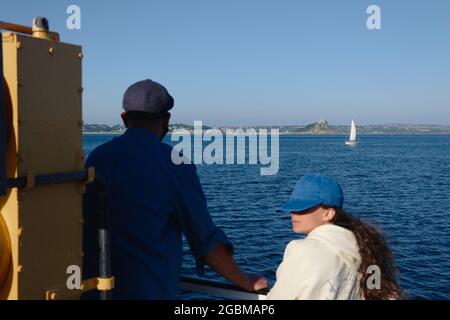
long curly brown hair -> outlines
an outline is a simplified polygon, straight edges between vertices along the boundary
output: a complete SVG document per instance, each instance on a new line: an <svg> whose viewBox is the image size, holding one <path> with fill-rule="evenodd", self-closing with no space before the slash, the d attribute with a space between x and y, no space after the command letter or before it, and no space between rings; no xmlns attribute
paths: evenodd
<svg viewBox="0 0 450 320"><path fill-rule="evenodd" d="M375 227L347 213L343 209L335 208L336 213L332 223L352 231L356 239L361 257L361 263L358 270L361 275L360 286L365 299L369 300L392 299L400 299L402 295L401 289L398 283L398 271L396 267L394 257L383 236ZM367 285L367 281L371 274L367 272L369 266L375 265L380 268L381 274L380 289L369 289Z"/></svg>

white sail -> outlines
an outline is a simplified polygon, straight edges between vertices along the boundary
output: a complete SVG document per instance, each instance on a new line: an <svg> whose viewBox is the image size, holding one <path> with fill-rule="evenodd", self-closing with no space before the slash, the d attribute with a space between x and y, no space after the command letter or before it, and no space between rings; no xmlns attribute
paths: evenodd
<svg viewBox="0 0 450 320"><path fill-rule="evenodd" d="M356 133L356 127L354 122L352 118L350 134L347 141L345 141L346 146L347 145L354 146L358 143Z"/></svg>
<svg viewBox="0 0 450 320"><path fill-rule="evenodd" d="M354 121L352 119L350 134L349 141L356 141L356 129Z"/></svg>

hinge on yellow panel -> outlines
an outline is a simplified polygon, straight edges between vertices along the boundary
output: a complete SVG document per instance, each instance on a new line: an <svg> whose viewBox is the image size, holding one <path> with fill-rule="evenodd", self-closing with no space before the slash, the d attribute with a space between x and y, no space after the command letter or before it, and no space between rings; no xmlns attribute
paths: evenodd
<svg viewBox="0 0 450 320"><path fill-rule="evenodd" d="M86 185L91 183L94 181L95 177L95 168L93 167L89 167L87 170L87 176L86 180L83 181L79 188L81 194L84 194L86 187Z"/></svg>
<svg viewBox="0 0 450 320"><path fill-rule="evenodd" d="M45 291L45 300L54 300L75 299L79 298L82 293L94 290L105 291L111 291L114 287L114 277L104 278L93 278L82 281L80 289L68 289L66 285L61 285Z"/></svg>
<svg viewBox="0 0 450 320"><path fill-rule="evenodd" d="M95 178L95 167L89 167L87 170L87 180L86 178L85 184L88 184L93 182Z"/></svg>
<svg viewBox="0 0 450 320"><path fill-rule="evenodd" d="M35 185L36 176L34 172L30 171L28 171L26 177L26 183L24 187L23 186L23 190L26 190L34 187Z"/></svg>
<svg viewBox="0 0 450 320"><path fill-rule="evenodd" d="M106 278L102 278L98 277L100 278L93 278L83 281L81 287L81 291L84 292L90 291L95 289L101 291L109 291L113 289L114 287L114 277Z"/></svg>

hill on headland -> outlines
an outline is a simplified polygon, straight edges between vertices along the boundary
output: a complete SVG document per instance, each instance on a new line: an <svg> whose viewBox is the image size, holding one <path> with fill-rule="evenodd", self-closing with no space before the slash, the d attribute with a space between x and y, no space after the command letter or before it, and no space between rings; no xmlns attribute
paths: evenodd
<svg viewBox="0 0 450 320"><path fill-rule="evenodd" d="M318 121L300 128L295 129L290 133L307 134L336 134L336 130L329 126L327 121L324 119L322 119Z"/></svg>

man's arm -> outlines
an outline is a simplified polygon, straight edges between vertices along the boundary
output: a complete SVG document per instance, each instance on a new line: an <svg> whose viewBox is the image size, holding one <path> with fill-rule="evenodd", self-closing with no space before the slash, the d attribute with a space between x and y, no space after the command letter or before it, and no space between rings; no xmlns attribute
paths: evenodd
<svg viewBox="0 0 450 320"><path fill-rule="evenodd" d="M228 250L224 245L220 244L207 255L203 259L213 270L226 279L230 281L244 289L248 291L254 291L262 289L268 286L266 279L261 276L254 275L250 275L243 273L237 265L233 257Z"/></svg>
<svg viewBox="0 0 450 320"><path fill-rule="evenodd" d="M267 281L263 278L259 276L253 276L247 275L240 270L235 261L232 255L233 247L223 231L215 225L208 211L205 197L194 165L182 165L174 169L180 174L174 181L177 192L176 211L179 223L187 239L192 252L197 261L198 273L204 263L207 264L215 271L223 277L246 290L252 291L261 289L267 287Z"/></svg>

